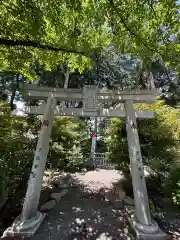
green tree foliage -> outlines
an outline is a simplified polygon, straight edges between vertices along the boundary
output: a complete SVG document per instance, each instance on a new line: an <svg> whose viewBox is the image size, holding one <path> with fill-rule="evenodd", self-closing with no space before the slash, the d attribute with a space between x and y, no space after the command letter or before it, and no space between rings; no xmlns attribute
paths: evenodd
<svg viewBox="0 0 180 240"><path fill-rule="evenodd" d="M164 104L163 100L159 100L153 104L142 104L134 105L141 109L154 111L155 115L155 119L148 119L138 120L138 126L140 142L142 146L142 150L143 156L149 158L158 157L163 159L169 155L168 152L173 147L177 147L180 139L180 128L179 121L180 115L179 111L175 109ZM120 156L122 154L118 154L118 149L122 151L121 145L126 145L127 143L126 133L125 126L125 122L115 118L112 121L107 130L109 136L107 139L108 143L113 145L109 145L109 149L113 151L114 147L116 154ZM158 147L160 149L157 151Z"/></svg>
<svg viewBox="0 0 180 240"><path fill-rule="evenodd" d="M70 67L83 69L82 67L88 66L93 58L91 53L98 52L107 47L110 43L114 44L119 48L120 52L138 55L148 63L154 58L162 59L165 63L170 64L179 70L179 6L176 0L168 1L164 0L160 1L143 1L125 0L121 1L109 0L91 1L93 0L63 1L52 0L46 1L42 0L38 1L33 0L27 1L26 0L20 1L16 0L12 1L2 0L0 11L0 50L1 54L0 65L0 69L23 72L28 76L29 65L37 58L45 65L46 69L50 69L64 60L64 58L68 58Z"/></svg>
<svg viewBox="0 0 180 240"><path fill-rule="evenodd" d="M122 54L118 52L117 48L110 46L100 55L97 55L95 59L91 69L85 69L82 73L77 69L69 73L69 81L68 88L82 88L84 84L91 85L96 85L99 87L105 86L108 88L113 88L117 87L122 89L133 88L140 86L145 79L141 79L143 74L144 68L143 63L139 58L128 55ZM35 61L31 68L35 71L37 76L37 80L38 84L56 87L62 87L65 80L65 75L67 71L67 63L65 62L49 71L46 71L44 67L37 62L39 61Z"/></svg>
<svg viewBox="0 0 180 240"><path fill-rule="evenodd" d="M178 106L180 102L180 77L179 73L172 68L166 68L162 62L160 61L154 61L152 65L151 70L153 74L155 82L156 87L160 88L161 90L161 97L164 99L167 104L175 107L179 107Z"/></svg>
<svg viewBox="0 0 180 240"><path fill-rule="evenodd" d="M13 189L13 184L20 180L24 177L26 168L28 168L31 166L33 155L33 151L35 147L36 139L29 137L33 134L37 134L36 120L29 118L18 117L10 115L10 109L8 104L1 101L0 104L0 144L1 148L0 159L1 162L0 167L0 186L6 188L6 189L12 187Z"/></svg>
<svg viewBox="0 0 180 240"><path fill-rule="evenodd" d="M40 119L36 117L24 116L15 116L11 115L9 106L7 102L1 101L0 104L0 144L1 148L0 159L0 190L9 189L13 188L15 184L22 180L25 176L27 177L30 169L31 169L33 157L38 139L40 127ZM85 145L86 133L84 122L73 118L61 117L56 117L54 120L49 156L48 157L47 167L56 168L73 168L77 170L81 167L83 167L83 157L86 153Z"/></svg>
<svg viewBox="0 0 180 240"><path fill-rule="evenodd" d="M146 145L142 149L144 157L150 159L151 164L152 168L156 169L160 171L169 171L172 163L172 161L178 161L179 153L180 128L179 120L180 116L180 112L177 110L164 104L164 101L157 101L156 103L148 106L144 104L138 105L143 109L149 109L155 112L155 119L151 120L147 120L147 119L139 121L138 126L140 130L140 143Z"/></svg>
<svg viewBox="0 0 180 240"><path fill-rule="evenodd" d="M81 167L83 167L84 162L84 158L87 154L88 149L85 148L85 144L87 141L87 134L86 127L84 121L71 117L55 117L53 125L52 135L52 139L50 147L49 158L48 164L50 168L53 168L68 169L72 168L72 170L77 170Z"/></svg>
<svg viewBox="0 0 180 240"><path fill-rule="evenodd" d="M141 147L144 164L148 165L153 170L157 173L159 178L162 182L165 192L168 196L172 198L173 194L177 191L178 186L178 182L180 179L180 160L179 162L180 150L179 146L180 140L180 125L179 121L180 117L180 112L172 107L165 105L162 100L157 100L156 103L150 104L138 104L134 106L144 110L153 110L155 114L155 119L148 119L138 120L138 128ZM126 133L125 126L125 122L115 118L110 124L107 130L108 137L106 139L107 145L109 150L110 158L115 162L119 164L119 168L127 172L129 168L129 164L128 149Z"/></svg>

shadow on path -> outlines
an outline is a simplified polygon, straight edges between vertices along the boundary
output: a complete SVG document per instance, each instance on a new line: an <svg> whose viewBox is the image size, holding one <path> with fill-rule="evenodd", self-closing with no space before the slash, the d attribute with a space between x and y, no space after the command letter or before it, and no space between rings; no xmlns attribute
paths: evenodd
<svg viewBox="0 0 180 240"><path fill-rule="evenodd" d="M125 213L123 209L121 210L114 207L114 205L106 201L105 202L104 190L108 188L110 191L110 181L107 185L103 182L106 177L105 172L100 171L99 174L95 173L94 176L96 176L93 182L90 177L90 182L82 181L88 177L85 174L84 177L76 176L73 181L77 183L77 187L71 189L69 193L60 201L56 207L52 212L48 213L43 223L38 231L35 236L30 239L37 240L41 239L46 240L57 240L75 239L79 240L86 239L99 239L104 240L129 239L127 240L135 239L131 233L129 229L128 224L126 220ZM91 178L93 175L93 173L91 173ZM111 174L109 171L109 177ZM112 171L112 176L114 174Z"/></svg>

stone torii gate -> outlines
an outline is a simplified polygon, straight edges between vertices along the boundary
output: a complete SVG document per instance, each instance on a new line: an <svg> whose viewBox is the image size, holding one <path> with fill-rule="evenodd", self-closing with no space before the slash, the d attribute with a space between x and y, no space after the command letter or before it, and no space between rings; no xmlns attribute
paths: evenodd
<svg viewBox="0 0 180 240"><path fill-rule="evenodd" d="M27 114L43 115L42 124L34 158L25 199L21 216L17 217L12 226L4 232L4 236L12 235L29 236L33 236L46 215L38 211L38 207L42 183L45 166L49 149L49 143L54 114L56 116L75 116L110 117L119 117L126 118L126 125L130 162L131 164L132 180L135 204L135 211L130 217L130 222L136 233L138 239L164 239L164 234L159 228L156 222L151 218L149 206L148 197L145 180L140 146L136 118L153 118L154 116L153 112L147 111L143 111L139 109L134 109L133 103L146 102L151 102L155 101L157 92L154 88L150 90L123 91L109 90L104 91L93 86L86 86L82 89L68 89L41 87L36 85L28 84L25 87L25 99L30 100L47 100L46 103L39 106L29 106L25 109ZM57 101L82 101L83 103L81 108L65 108L57 105ZM103 103L120 103L116 107L107 109L102 106Z"/></svg>

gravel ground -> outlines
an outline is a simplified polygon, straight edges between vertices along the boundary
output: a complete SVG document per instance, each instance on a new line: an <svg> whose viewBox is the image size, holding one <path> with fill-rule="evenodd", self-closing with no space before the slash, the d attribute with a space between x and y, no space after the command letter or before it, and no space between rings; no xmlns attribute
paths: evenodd
<svg viewBox="0 0 180 240"><path fill-rule="evenodd" d="M122 174L114 170L99 170L95 171L90 171L83 174L81 173L72 174L73 182L78 184L76 188L72 188L68 194L59 202L54 210L48 213L44 221L35 236L30 239L37 240L41 239L48 240L62 240L75 239L79 240L84 239L99 239L103 240L108 239L114 240L119 239L135 239L131 231L128 227L125 214L122 207L116 206L113 203L116 197L113 193L112 188L113 184L123 179ZM175 240L180 240L180 219L178 213L173 211L160 200L161 206L159 210L162 215L160 219L154 217L158 223L161 229L171 235L170 239ZM21 213L21 207L20 200L25 196L25 192L23 189L15 195L17 198L8 199L6 206L0 217L1 219L0 223L4 224L2 227L1 232L11 225L15 217ZM45 203L48 200L51 193L60 191L56 188L53 189L49 188L45 188L41 195L41 204ZM107 196L107 192L111 203L107 202L105 196ZM127 186L123 185L125 188L127 193L129 192ZM51 180L53 178L50 177L47 179ZM48 182L46 186L50 186Z"/></svg>
<svg viewBox="0 0 180 240"><path fill-rule="evenodd" d="M86 172L85 174L80 173L76 173L73 177L79 184L84 186L87 190L95 191L95 192L101 189L102 188L111 189L114 183L118 182L123 176L122 174L115 170L108 170L98 169L100 170Z"/></svg>
<svg viewBox="0 0 180 240"><path fill-rule="evenodd" d="M69 193L63 198L52 212L48 213L43 223L37 233L30 239L35 240L43 239L44 240L63 240L74 239L80 240L85 239L118 240L122 239L127 240L135 239L129 230L124 211L115 209L115 207L104 200L98 192L105 188L106 190L111 189L112 183L118 181L122 176L117 171L111 170L100 170L98 171L93 171L82 174L77 174L73 176L74 179L77 183L77 188L71 189Z"/></svg>

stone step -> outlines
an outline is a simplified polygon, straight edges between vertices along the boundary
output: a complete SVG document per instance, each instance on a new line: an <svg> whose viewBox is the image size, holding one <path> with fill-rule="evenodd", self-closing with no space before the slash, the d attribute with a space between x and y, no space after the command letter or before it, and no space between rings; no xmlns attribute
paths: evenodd
<svg viewBox="0 0 180 240"><path fill-rule="evenodd" d="M65 196L68 192L70 190L66 189L64 189L59 193L52 193L51 195L51 199L56 200L54 201L59 202L63 196Z"/></svg>
<svg viewBox="0 0 180 240"><path fill-rule="evenodd" d="M130 197L126 196L124 199L124 203L127 205L134 206L135 204L134 203L134 199L133 199Z"/></svg>
<svg viewBox="0 0 180 240"><path fill-rule="evenodd" d="M51 200L45 203L46 204L41 205L40 210L42 212L47 212L52 210L56 205L56 201L55 200Z"/></svg>

